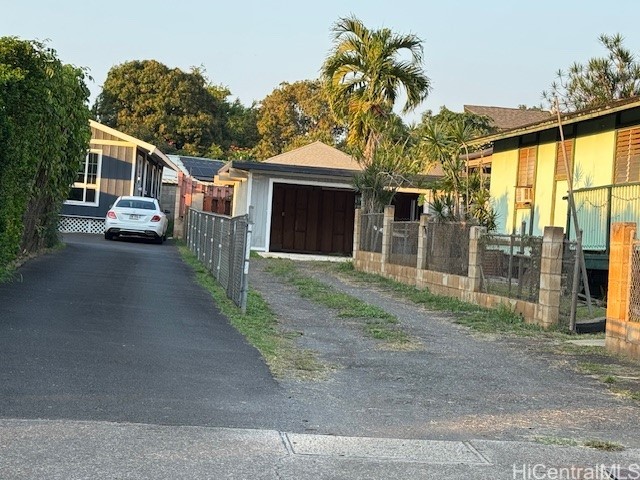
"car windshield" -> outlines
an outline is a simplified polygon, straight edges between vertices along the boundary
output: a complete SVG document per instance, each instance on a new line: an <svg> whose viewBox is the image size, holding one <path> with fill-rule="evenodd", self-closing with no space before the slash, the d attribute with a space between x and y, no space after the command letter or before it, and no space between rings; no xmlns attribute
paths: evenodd
<svg viewBox="0 0 640 480"><path fill-rule="evenodd" d="M150 210L155 210L155 206L154 202L150 201L139 200L131 199L121 199L116 205L116 207L121 208L130 208Z"/></svg>

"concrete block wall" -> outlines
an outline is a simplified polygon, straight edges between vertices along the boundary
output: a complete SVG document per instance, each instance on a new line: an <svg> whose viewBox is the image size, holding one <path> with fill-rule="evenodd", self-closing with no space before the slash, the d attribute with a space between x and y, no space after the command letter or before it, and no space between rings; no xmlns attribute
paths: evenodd
<svg viewBox="0 0 640 480"><path fill-rule="evenodd" d="M385 208L382 254L359 251L359 241L354 241L360 237L360 220L355 223L353 258L356 270L380 275L422 289L426 289L435 294L452 297L487 308L496 308L503 305L522 316L526 322L540 325L546 328L556 324L559 320L560 288L562 259L563 233L562 229L557 227L546 227L543 241L541 286L538 304L481 292L481 250L479 242L486 230L482 227L473 227L470 232L469 245L469 273L467 277L432 271L424 269L426 254L422 233L418 236L418 250L416 268L388 263L391 242L390 235L394 212L394 206ZM420 233L427 220L426 215L420 218ZM356 213L356 219L360 218L359 209Z"/></svg>
<svg viewBox="0 0 640 480"><path fill-rule="evenodd" d="M633 272L631 266L632 255L636 238L636 223L621 222L613 224L611 230L609 265L609 276L606 320L606 338L605 343L607 350L617 354L622 354L640 360L640 322L629 322L630 294L631 281L640 282L640 279L632 279Z"/></svg>

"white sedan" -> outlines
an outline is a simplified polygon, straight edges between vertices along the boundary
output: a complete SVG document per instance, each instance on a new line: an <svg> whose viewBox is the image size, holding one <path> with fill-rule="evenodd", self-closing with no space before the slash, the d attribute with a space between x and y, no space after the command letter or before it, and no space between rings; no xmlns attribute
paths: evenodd
<svg viewBox="0 0 640 480"><path fill-rule="evenodd" d="M166 215L167 211L162 211L157 200L153 198L133 196L120 196L106 214L104 234L105 239L110 240L117 236L127 236L153 239L156 243L160 244L165 240L168 223Z"/></svg>

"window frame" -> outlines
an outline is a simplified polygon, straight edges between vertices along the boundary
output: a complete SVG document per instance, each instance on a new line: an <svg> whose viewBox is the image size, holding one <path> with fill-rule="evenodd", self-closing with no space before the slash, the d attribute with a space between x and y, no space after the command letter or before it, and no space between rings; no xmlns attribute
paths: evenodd
<svg viewBox="0 0 640 480"><path fill-rule="evenodd" d="M612 185L622 185L640 182L640 173L637 172L640 170L640 148L638 144L640 141L640 126L636 125L635 126L618 129L616 132L616 137L613 172ZM629 131L629 138L625 147L626 151L624 157L619 154L621 149L620 140L621 135L625 135ZM618 181L618 177L624 172L625 178L623 181ZM630 178L631 171L636 171L636 178Z"/></svg>
<svg viewBox="0 0 640 480"><path fill-rule="evenodd" d="M515 209L531 209L534 202L535 190L535 184L537 168L538 145L530 145L528 146L521 146L518 150L518 162L516 174L516 183L514 195L515 195ZM530 180L532 182L525 184L520 184L522 163L522 152L526 150L533 150L533 156L532 160L533 166ZM524 188L531 189L531 201L527 202L518 202L518 190ZM529 159L529 154L527 154L527 159Z"/></svg>
<svg viewBox="0 0 640 480"><path fill-rule="evenodd" d="M561 167L564 171L565 167L562 151L564 150L567 154L567 161L571 175L573 175L575 151L575 138L566 138L563 143L562 141L556 141L556 153L554 179L556 181L568 181L569 173L565 171L559 173L559 167Z"/></svg>
<svg viewBox="0 0 640 480"><path fill-rule="evenodd" d="M100 184L101 176L102 158L103 154L101 149L91 149L88 150L84 160L84 182L74 182L70 188L79 188L83 189L83 201L66 199L63 203L69 205L88 206L99 206L100 194ZM90 154L96 154L98 157L96 175L96 183L87 183L88 170L89 166L89 161L88 161ZM87 187L95 188L95 200L91 202L86 201Z"/></svg>

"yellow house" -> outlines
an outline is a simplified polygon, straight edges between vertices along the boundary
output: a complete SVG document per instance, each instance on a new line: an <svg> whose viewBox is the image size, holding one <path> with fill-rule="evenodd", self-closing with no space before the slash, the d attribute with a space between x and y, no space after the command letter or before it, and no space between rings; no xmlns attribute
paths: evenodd
<svg viewBox="0 0 640 480"><path fill-rule="evenodd" d="M570 238L575 238L574 229L568 218L567 177L562 151L564 147L573 181L579 228L583 230L583 245L586 252L591 254L591 267L605 270L609 244L609 231L612 222L627 221L640 221L640 97L618 101L599 107L562 115L561 120L565 140L562 146L558 121L556 117L543 121L497 133L474 140L476 144L492 143L493 147L490 194L498 215L498 233L520 232L524 224L526 234L541 235L545 226L560 226L568 229Z"/></svg>

